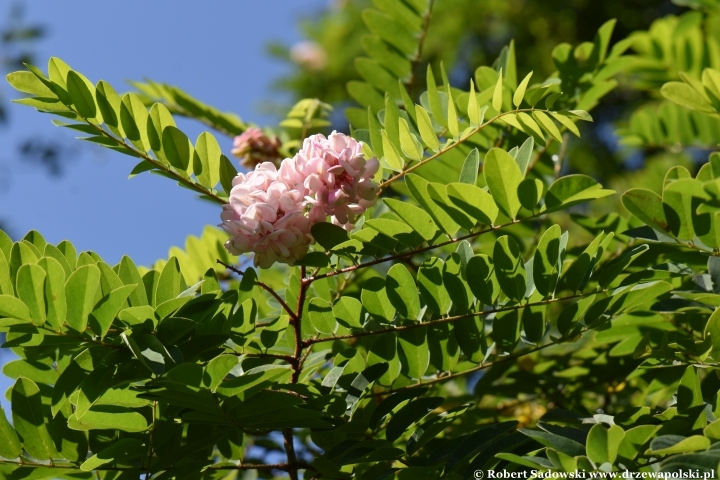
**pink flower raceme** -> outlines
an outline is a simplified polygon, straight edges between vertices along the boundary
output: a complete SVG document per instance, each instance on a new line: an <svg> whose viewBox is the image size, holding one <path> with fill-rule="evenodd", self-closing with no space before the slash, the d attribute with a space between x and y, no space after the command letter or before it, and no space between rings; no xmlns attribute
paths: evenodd
<svg viewBox="0 0 720 480"><path fill-rule="evenodd" d="M291 189L285 184L277 180L277 171L275 166L268 161L257 166L255 170L247 174L240 173L233 181L229 204L224 205L221 215L222 222L221 226L231 237L225 245L229 252L236 255L255 252L255 266L267 268L277 261L283 263L293 264L295 260L305 255L312 240L310 233L311 221L303 213L304 203L301 192Z"/></svg>
<svg viewBox="0 0 720 480"><path fill-rule="evenodd" d="M371 180L380 167L377 158L366 160L362 151L362 143L341 133L333 132L327 139L322 133L305 138L302 148L291 161L284 160L278 174L281 179L298 190L304 190L305 199L312 207L311 212L316 215L326 214L332 216L332 222L350 231L356 219L375 203L377 196L377 185Z"/></svg>
<svg viewBox="0 0 720 480"><path fill-rule="evenodd" d="M226 243L226 248L234 254L255 252L255 265L266 268L277 262L292 264L306 254L313 239L310 233L313 224L325 221L329 214L334 223L350 231L359 215L376 202L378 186L371 180L380 167L377 158L366 160L362 151L362 143L341 133L333 132L328 138L319 134L305 139L302 149L293 157L283 160L279 169L269 162L260 163L249 174L240 174L234 179L229 201L223 208L221 226L231 237Z"/></svg>
<svg viewBox="0 0 720 480"><path fill-rule="evenodd" d="M280 163L281 156L279 152L280 143L277 137L269 138L261 129L254 127L250 127L240 135L235 137L233 144L232 154L241 159L241 164L246 168L251 169L264 162L271 162L276 165Z"/></svg>

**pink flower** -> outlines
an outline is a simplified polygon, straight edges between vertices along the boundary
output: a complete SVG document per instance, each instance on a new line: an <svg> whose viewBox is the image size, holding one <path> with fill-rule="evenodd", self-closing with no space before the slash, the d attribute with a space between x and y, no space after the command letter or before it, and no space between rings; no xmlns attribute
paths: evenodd
<svg viewBox="0 0 720 480"><path fill-rule="evenodd" d="M232 154L242 160L241 163L244 167L251 169L257 165L264 162L271 162L276 165L280 162L281 156L278 150L281 145L277 137L269 138L261 129L254 127L250 127L240 135L235 137L233 144Z"/></svg>
<svg viewBox="0 0 720 480"><path fill-rule="evenodd" d="M310 41L303 41L293 46L289 53L290 59L297 64L311 71L321 71L327 67L328 63L328 57L324 48L316 42Z"/></svg>
<svg viewBox="0 0 720 480"><path fill-rule="evenodd" d="M304 202L301 193L291 189L285 183L277 181L276 167L268 161L257 166L255 170L247 174L239 174L234 180L228 204L223 206L221 227L231 236L224 246L234 255L255 252L254 265L268 269L275 261L292 264L307 253L312 237L310 233L311 221L303 212Z"/></svg>
<svg viewBox="0 0 720 480"><path fill-rule="evenodd" d="M333 132L328 138L321 134L314 135L304 140L303 147L292 160L287 159L281 164L279 176L290 185L299 190L303 190L306 199L313 209L320 209L326 214L332 216L332 222L351 230L356 219L375 203L377 196L377 185L371 180L380 167L377 158L366 160L362 150L362 143L342 133ZM299 184L302 179L302 189Z"/></svg>
<svg viewBox="0 0 720 480"><path fill-rule="evenodd" d="M328 214L334 223L350 231L357 218L376 202L378 187L372 180L379 167L377 158L366 160L362 151L362 143L341 133L333 132L328 138L319 134L305 139L302 149L292 158L284 158L278 170L272 162L259 163L249 174L238 174L234 180L228 204L223 206L221 227L232 237L226 242L226 247L232 254L255 253L255 265L266 268L277 262L292 264L307 253L310 244L314 242L311 233L311 225L326 221Z"/></svg>

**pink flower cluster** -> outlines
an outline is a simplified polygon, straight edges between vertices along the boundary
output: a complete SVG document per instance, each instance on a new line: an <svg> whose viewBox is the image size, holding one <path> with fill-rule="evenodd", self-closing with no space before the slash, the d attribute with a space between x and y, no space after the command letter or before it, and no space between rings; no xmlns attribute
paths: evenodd
<svg viewBox="0 0 720 480"><path fill-rule="evenodd" d="M238 175L234 180L228 204L223 206L221 227L232 237L226 242L226 249L236 255L253 252L256 266L267 268L276 262L291 264L305 255L313 241L310 228L316 223L326 221L328 214L334 223L350 231L359 216L376 202L378 187L372 180L379 167L377 158L366 160L362 151L362 143L341 133L333 132L329 137L319 134L306 138L300 151L292 158L285 158L278 169L270 162L260 163L251 173Z"/></svg>
<svg viewBox="0 0 720 480"><path fill-rule="evenodd" d="M241 159L241 165L249 169L251 169L264 162L270 162L278 166L281 158L279 151L281 145L277 137L269 138L261 129L254 127L250 127L240 135L235 137L233 144L232 154Z"/></svg>

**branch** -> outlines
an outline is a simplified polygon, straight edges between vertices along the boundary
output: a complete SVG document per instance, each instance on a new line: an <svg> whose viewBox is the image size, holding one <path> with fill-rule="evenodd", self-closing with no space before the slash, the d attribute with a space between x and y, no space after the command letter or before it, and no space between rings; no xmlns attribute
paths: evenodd
<svg viewBox="0 0 720 480"><path fill-rule="evenodd" d="M391 261L406 258L421 253L482 235L482 234L497 230L531 219L536 218L544 213L540 212L531 216L488 228L436 244L403 253L385 257L364 263L347 267L341 269L307 278L308 282L311 282L324 278L330 277L349 272Z"/></svg>
<svg viewBox="0 0 720 480"><path fill-rule="evenodd" d="M208 197L217 203L223 205L228 202L190 179L179 174L169 167L148 155L147 153L136 149L129 145L123 140L116 137L108 132L100 126L92 123L83 118L83 120L86 124L91 126L98 131L98 133L114 142L119 146L131 152L135 155L152 164L157 168L165 172L180 183L197 192ZM81 115L73 110L81 119Z"/></svg>
<svg viewBox="0 0 720 480"><path fill-rule="evenodd" d="M527 307L546 305L562 301L583 298L595 294L607 292L608 289L596 291L564 297L559 297L532 303L520 303L509 307L505 307L449 317L425 322L421 322L395 327L380 330L357 332L359 333L329 337L309 339L302 342L306 347L318 343L339 340L352 339L362 337L409 330L419 328L429 327L435 325L454 322L462 319L476 317L481 317L495 313L517 310Z"/></svg>
<svg viewBox="0 0 720 480"><path fill-rule="evenodd" d="M414 82L416 77L416 71L421 61L424 43L428 32L435 0L430 0L427 11L423 17L423 25L422 25L418 42L418 47L417 52L411 63L411 76L406 85L407 85L410 95L414 94L413 93Z"/></svg>
<svg viewBox="0 0 720 480"><path fill-rule="evenodd" d="M489 120L475 128L471 133L455 142L443 149L392 177L380 184L379 188L381 192L389 185L407 174L462 144L474 135L492 124L497 120L507 115L514 115L521 112L531 112L535 110L546 112L550 110L530 109L519 109L497 114Z"/></svg>
<svg viewBox="0 0 720 480"><path fill-rule="evenodd" d="M283 308L290 316L293 322L293 323L297 322L297 316L295 313L279 295L269 286L263 282L259 281L256 281L256 284L271 294L280 304ZM218 259L215 261L220 264L239 275L244 276L244 271L238 269Z"/></svg>

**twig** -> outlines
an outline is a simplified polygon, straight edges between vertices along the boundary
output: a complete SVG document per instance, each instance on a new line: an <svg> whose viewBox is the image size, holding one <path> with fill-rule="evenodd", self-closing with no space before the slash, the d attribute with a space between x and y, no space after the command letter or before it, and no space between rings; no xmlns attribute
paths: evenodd
<svg viewBox="0 0 720 480"><path fill-rule="evenodd" d="M419 328L431 327L435 325L453 322L467 318L487 316L491 314L522 309L526 307L539 306L546 305L566 300L577 299L600 293L606 292L608 290L601 290L564 297L553 298L537 302L529 303L520 303L509 307L505 307L449 317L439 319L420 323L421 322L379 330L358 332L357 333L330 337L316 338L306 340L302 343L307 346L330 341L351 339L368 336L404 331Z"/></svg>
<svg viewBox="0 0 720 480"><path fill-rule="evenodd" d="M293 322L293 323L297 321L297 317L295 313L279 295L269 286L263 282L260 281L256 281L256 284L271 294L280 304L283 308L290 316ZM244 272L218 259L215 261L220 264L239 275L244 276Z"/></svg>

